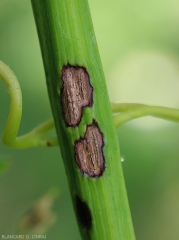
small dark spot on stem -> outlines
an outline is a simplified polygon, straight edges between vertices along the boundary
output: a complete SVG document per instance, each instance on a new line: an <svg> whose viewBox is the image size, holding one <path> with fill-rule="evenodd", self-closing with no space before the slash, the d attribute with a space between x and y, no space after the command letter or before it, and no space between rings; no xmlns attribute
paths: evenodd
<svg viewBox="0 0 179 240"><path fill-rule="evenodd" d="M78 125L81 120L82 112L83 108L92 106L93 102L93 88L90 83L90 78L85 68L77 66L72 66L68 64L68 65L63 67L62 70L62 80L63 86L61 90L61 98L63 114L64 119L66 126L70 126L74 127Z"/></svg>
<svg viewBox="0 0 179 240"><path fill-rule="evenodd" d="M90 211L88 205L84 202L77 196L76 197L76 211L78 220L80 224L84 230L90 230L92 226L92 219Z"/></svg>
<svg viewBox="0 0 179 240"><path fill-rule="evenodd" d="M49 142L46 143L47 147L51 147L53 145Z"/></svg>
<svg viewBox="0 0 179 240"><path fill-rule="evenodd" d="M99 128L97 122L93 121L92 125L88 125L83 139L82 137L81 139L76 141L75 144L75 158L76 162L80 169L82 173L86 173L89 177L97 177L101 176L105 169L105 161L104 157L103 150L104 145L103 136Z"/></svg>

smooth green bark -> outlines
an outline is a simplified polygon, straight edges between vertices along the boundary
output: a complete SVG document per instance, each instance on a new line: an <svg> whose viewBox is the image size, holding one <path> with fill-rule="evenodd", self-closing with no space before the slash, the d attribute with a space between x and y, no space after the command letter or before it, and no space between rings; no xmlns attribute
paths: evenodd
<svg viewBox="0 0 179 240"><path fill-rule="evenodd" d="M89 230L85 229L79 221L79 228L82 235L83 239L102 240L133 240L135 239L127 197L121 163L119 147L107 91L100 59L98 51L87 1L83 0L32 0L32 5L40 42L43 59L47 82L48 91L62 155L69 183L70 190L75 210L76 212L76 199L78 198L88 206L92 219L92 225ZM61 75L62 67L67 64L85 67L89 74L91 83L94 89L93 94L93 106L84 109L80 125L74 128L66 126L63 119L60 96L62 84ZM97 122L104 139L104 154L106 167L103 175L98 178L90 178L82 174L75 161L74 142L84 136L87 125L91 125L94 119Z"/></svg>

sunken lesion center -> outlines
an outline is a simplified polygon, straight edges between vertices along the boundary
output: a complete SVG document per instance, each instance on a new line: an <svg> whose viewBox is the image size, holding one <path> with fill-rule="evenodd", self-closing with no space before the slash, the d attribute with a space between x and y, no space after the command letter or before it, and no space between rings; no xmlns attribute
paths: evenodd
<svg viewBox="0 0 179 240"><path fill-rule="evenodd" d="M62 68L62 82L61 97L62 109L64 121L67 127L77 127L80 123L83 112L83 108L87 107L91 107L93 104L93 88L90 82L90 78L88 73L84 67L72 66L68 64ZM92 124L87 126L84 138L79 138L81 139L75 141L74 147L75 149L75 160L81 172L86 175L90 177L98 177L102 175L105 169L105 160L103 152L104 143L103 139L103 135L96 121L93 120Z"/></svg>
<svg viewBox="0 0 179 240"><path fill-rule="evenodd" d="M75 143L75 160L81 171L81 172L86 174L90 177L100 177L105 169L105 161L103 151L104 143L102 134L96 122L94 120L92 124L93 125L88 125L84 137L79 140L78 139Z"/></svg>
<svg viewBox="0 0 179 240"><path fill-rule="evenodd" d="M90 78L85 68L77 66L78 67L70 66L72 65L67 65L62 68L62 80L63 86L61 91L62 105L63 115L66 126L70 127L68 126L74 127L78 125L80 123L82 115L83 108L92 106L93 102L93 88L90 83Z"/></svg>

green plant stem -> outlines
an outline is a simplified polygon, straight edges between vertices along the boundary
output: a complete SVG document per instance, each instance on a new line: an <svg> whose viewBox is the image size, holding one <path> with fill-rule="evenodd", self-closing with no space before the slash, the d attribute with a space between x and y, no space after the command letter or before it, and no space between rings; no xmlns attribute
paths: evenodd
<svg viewBox="0 0 179 240"><path fill-rule="evenodd" d="M89 208L91 219L91 226L84 226L84 223L77 217L81 234L83 239L100 240L133 240L135 239L128 202L120 158L119 145L113 119L102 68L97 47L87 0L32 0L32 5L40 42L47 82L48 91L60 146L61 151L68 179L72 199L75 211L78 216L77 198L81 201L80 209L83 220L87 221L86 211L83 204ZM66 127L64 120L61 103L62 75L62 68L67 65L84 67L90 75L90 82L93 87L93 106L83 109L82 117L79 126L73 127ZM87 128L94 120L97 122L103 137L104 145L103 151L105 160L105 169L103 175L97 178L91 178L81 173L79 168L75 161L75 153L74 146L76 141L84 137Z"/></svg>
<svg viewBox="0 0 179 240"><path fill-rule="evenodd" d="M151 116L167 120L174 121L179 121L179 110L165 107L155 106L151 106L142 104L134 103L123 103L119 104L113 103L111 105L113 113L120 113L114 116L114 122L116 127L117 127L122 124L133 119L134 119L146 116Z"/></svg>

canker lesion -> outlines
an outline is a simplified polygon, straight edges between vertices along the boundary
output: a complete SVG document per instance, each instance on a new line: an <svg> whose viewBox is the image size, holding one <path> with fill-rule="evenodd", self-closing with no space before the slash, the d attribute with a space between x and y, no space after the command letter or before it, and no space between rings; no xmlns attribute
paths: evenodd
<svg viewBox="0 0 179 240"><path fill-rule="evenodd" d="M64 119L66 126L70 126L73 127L77 126L80 122L81 121L82 113L84 107L91 107L93 103L93 88L90 83L90 78L85 68L77 66L72 66L68 64L68 65L63 67L62 70L62 80L63 86L61 92L61 98L63 114Z"/></svg>
<svg viewBox="0 0 179 240"><path fill-rule="evenodd" d="M104 145L103 136L99 128L97 122L93 121L92 125L88 125L84 137L79 140L78 139L75 143L75 158L76 162L79 167L81 172L86 174L90 177L97 177L101 176L105 169L105 161L104 157L103 150Z"/></svg>
<svg viewBox="0 0 179 240"><path fill-rule="evenodd" d="M76 200L75 198L76 204L76 212L78 220L81 226L84 230L90 230L92 227L92 218L90 210L86 202L82 201L82 199L77 196L76 195Z"/></svg>

